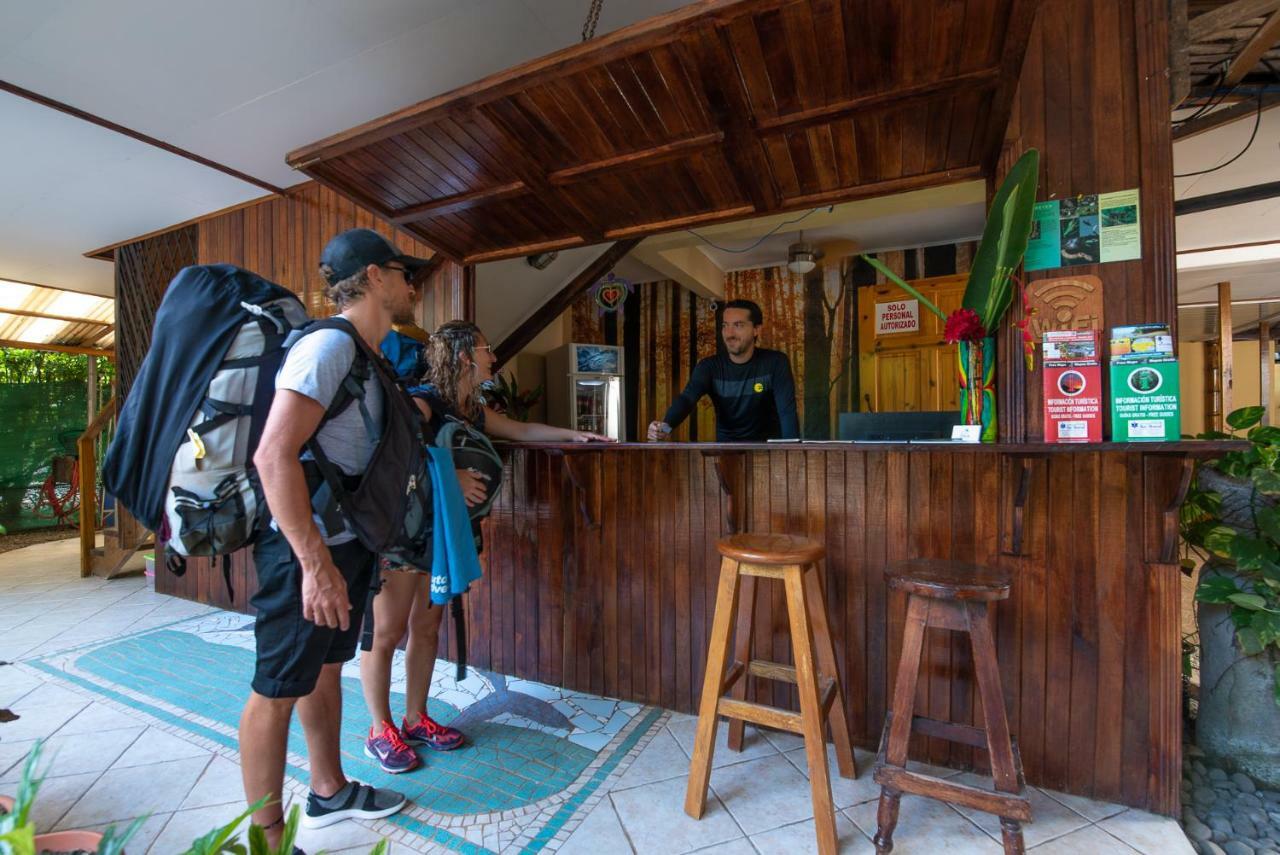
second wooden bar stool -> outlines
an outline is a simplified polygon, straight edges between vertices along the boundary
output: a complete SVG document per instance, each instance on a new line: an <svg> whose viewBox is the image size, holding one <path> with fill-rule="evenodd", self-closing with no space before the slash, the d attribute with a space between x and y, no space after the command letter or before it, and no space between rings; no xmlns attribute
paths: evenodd
<svg viewBox="0 0 1280 855"><path fill-rule="evenodd" d="M912 793L1000 816L1004 849L1007 855L1022 855L1024 848L1020 822L1032 820L1017 746L1010 736L990 620L992 603L1009 597L1011 582L1008 570L945 560L916 559L894 563L884 571L890 587L908 594L906 623L890 712L886 717L874 777L882 787L877 816L878 826L874 841L878 855L890 852L902 793ZM925 629L930 626L967 633L972 644L974 674L984 718L984 729L912 715ZM949 781L905 769L911 731L988 750L996 792Z"/></svg>
<svg viewBox="0 0 1280 855"><path fill-rule="evenodd" d="M826 551L820 543L796 536L765 534L738 534L720 540L716 547L723 557L685 804L686 814L699 819L704 812L719 714L730 718L729 748L741 751L744 721L794 732L804 737L819 850L822 855L834 855L838 846L826 751L826 725L830 722L840 776L850 779L857 776L837 668L817 568ZM758 576L784 582L795 666L750 659L756 584ZM801 704L799 713L745 700L747 676L795 683ZM738 620L735 659L730 668L728 660L735 613Z"/></svg>

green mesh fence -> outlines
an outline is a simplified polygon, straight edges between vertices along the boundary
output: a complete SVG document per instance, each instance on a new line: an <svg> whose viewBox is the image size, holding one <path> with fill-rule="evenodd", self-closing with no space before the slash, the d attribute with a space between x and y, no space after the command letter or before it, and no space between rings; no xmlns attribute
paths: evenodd
<svg viewBox="0 0 1280 855"><path fill-rule="evenodd" d="M72 489L76 441L87 425L86 385L84 381L65 380L40 383L0 383L0 526L10 531L57 525L79 502ZM75 523L75 514L70 513L70 521Z"/></svg>

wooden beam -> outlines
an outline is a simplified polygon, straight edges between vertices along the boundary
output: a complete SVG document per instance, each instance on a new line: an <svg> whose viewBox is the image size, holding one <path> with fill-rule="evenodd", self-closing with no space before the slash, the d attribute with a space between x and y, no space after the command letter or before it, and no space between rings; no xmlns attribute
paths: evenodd
<svg viewBox="0 0 1280 855"><path fill-rule="evenodd" d="M1222 84L1226 87L1234 86L1243 80L1268 50L1280 40L1280 10L1272 13L1250 39L1240 47L1229 67Z"/></svg>
<svg viewBox="0 0 1280 855"><path fill-rule="evenodd" d="M755 206L747 205L656 221L612 230L606 233L606 237L613 239L629 238L682 228L744 218L756 212Z"/></svg>
<svg viewBox="0 0 1280 855"><path fill-rule="evenodd" d="M1188 43L1208 41L1218 34L1251 19L1270 14L1280 8L1280 0L1234 0L1195 17L1188 21Z"/></svg>
<svg viewBox="0 0 1280 855"><path fill-rule="evenodd" d="M463 262L466 265L471 265L510 258L577 247L587 243L580 235L567 238L557 239L478 253L466 257Z"/></svg>
<svg viewBox="0 0 1280 855"><path fill-rule="evenodd" d="M613 268L640 240L636 238L620 240L603 251L599 257L570 281L497 345L493 352L497 360L496 370L519 352L553 321L571 306L573 302Z"/></svg>
<svg viewBox="0 0 1280 855"><path fill-rule="evenodd" d="M1233 363L1232 355L1233 347L1233 336L1231 294L1231 286L1229 282L1217 283L1218 301L1218 373L1220 389L1220 408L1218 430L1227 431L1226 418L1232 409Z"/></svg>
<svg viewBox="0 0 1280 855"><path fill-rule="evenodd" d="M116 359L114 349L89 348L85 347L47 343L39 343L0 339L0 348L8 348L38 350L73 354L105 357L112 360Z"/></svg>
<svg viewBox="0 0 1280 855"><path fill-rule="evenodd" d="M1175 203L1175 215L1179 216L1196 213L1280 197L1280 180L1268 183L1179 199Z"/></svg>
<svg viewBox="0 0 1280 855"><path fill-rule="evenodd" d="M75 324L85 324L106 327L103 334L113 328L113 324L109 322L53 314L13 308L0 308L0 314L6 314L27 317L60 321Z"/></svg>
<svg viewBox="0 0 1280 855"><path fill-rule="evenodd" d="M284 189L222 164L67 104L47 97L0 79L0 90L6 92L106 129L220 172L278 195L284 195Z"/></svg>
<svg viewBox="0 0 1280 855"><path fill-rule="evenodd" d="M528 189L523 180L455 194L393 211L388 219L393 224L400 225L421 220L431 216L439 216L464 210L483 204L527 193Z"/></svg>
<svg viewBox="0 0 1280 855"><path fill-rule="evenodd" d="M1188 34L1187 0L1169 0L1170 23L1169 28L1170 98L1170 108L1175 108L1185 100L1190 91L1191 79Z"/></svg>
<svg viewBox="0 0 1280 855"><path fill-rule="evenodd" d="M858 185L853 187L811 194L788 197L783 200L783 210L792 210L807 207L838 204L845 202L972 180L983 177L985 173L981 166L968 167L914 175Z"/></svg>
<svg viewBox="0 0 1280 855"><path fill-rule="evenodd" d="M857 113L885 108L899 108L938 98L949 97L966 90L991 88L1001 80L1001 68L995 67L975 71L904 88L855 97L821 107L759 119L755 124L760 131L800 130L813 125L830 123Z"/></svg>
<svg viewBox="0 0 1280 855"><path fill-rule="evenodd" d="M564 185L594 173L605 171L620 171L647 166L684 156L718 145L724 140L724 134L720 132L711 132L682 139L645 149L558 170L549 174L546 178L551 185Z"/></svg>
<svg viewBox="0 0 1280 855"><path fill-rule="evenodd" d="M1196 119L1184 122L1176 126L1172 133L1172 138L1175 143L1198 135L1221 126L1247 118L1253 118L1259 109L1258 99L1255 97L1209 113ZM1265 112L1280 105L1280 93L1262 95L1261 111Z"/></svg>
<svg viewBox="0 0 1280 855"><path fill-rule="evenodd" d="M1260 403L1263 408L1263 425L1271 425L1273 421L1272 414L1273 405L1272 392L1274 381L1275 350L1270 321L1260 321L1258 327L1260 352Z"/></svg>

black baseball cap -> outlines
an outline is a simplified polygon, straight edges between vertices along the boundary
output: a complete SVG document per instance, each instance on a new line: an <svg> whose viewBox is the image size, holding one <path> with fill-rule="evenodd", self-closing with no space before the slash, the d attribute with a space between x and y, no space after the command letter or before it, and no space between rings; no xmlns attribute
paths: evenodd
<svg viewBox="0 0 1280 855"><path fill-rule="evenodd" d="M323 250L320 262L323 269L327 267L326 278L331 285L353 276L370 264L381 266L393 261L400 262L408 270L410 280L423 267L429 264L426 260L403 254L387 239L373 230L360 228L345 231L332 238Z"/></svg>

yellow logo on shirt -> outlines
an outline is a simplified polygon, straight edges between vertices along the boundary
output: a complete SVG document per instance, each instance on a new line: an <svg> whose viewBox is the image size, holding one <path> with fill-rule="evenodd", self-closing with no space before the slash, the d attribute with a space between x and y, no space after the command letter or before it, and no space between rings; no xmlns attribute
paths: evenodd
<svg viewBox="0 0 1280 855"><path fill-rule="evenodd" d="M763 383L759 382L756 382L753 387L755 392L759 393L763 392L765 388Z"/></svg>

